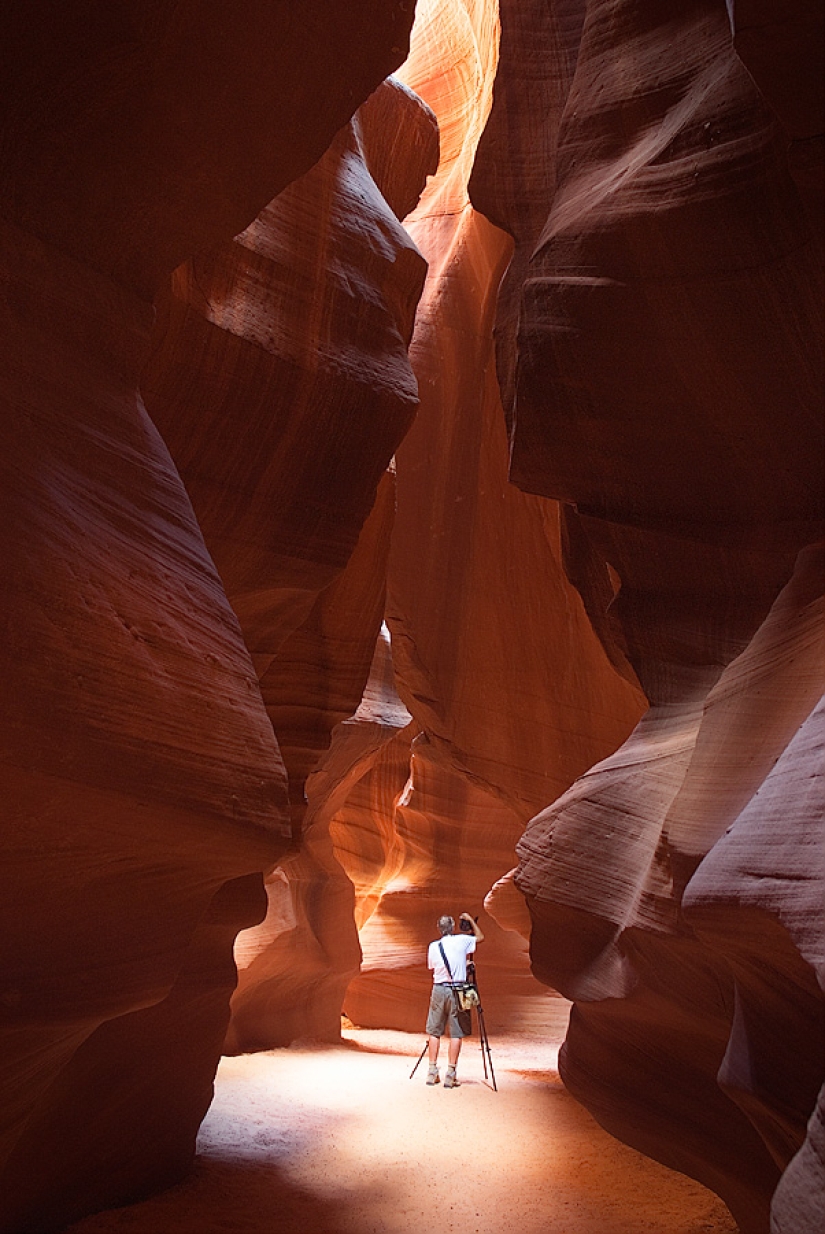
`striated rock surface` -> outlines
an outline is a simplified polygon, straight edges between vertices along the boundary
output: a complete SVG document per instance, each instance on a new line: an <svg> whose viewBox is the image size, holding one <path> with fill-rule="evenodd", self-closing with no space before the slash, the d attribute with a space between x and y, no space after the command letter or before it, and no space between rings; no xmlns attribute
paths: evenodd
<svg viewBox="0 0 825 1234"><path fill-rule="evenodd" d="M499 373L511 429L511 478L525 490L563 501L567 568L611 660L625 673L630 661L651 707L623 748L597 765L528 826L516 880L531 908L533 972L576 1001L562 1061L566 1083L614 1134L718 1190L746 1231L767 1230L772 1192L793 1157L773 1207L775 1229L809 1231L822 1187L821 1126L814 1111L822 1075L822 984L817 978L822 897L801 870L809 864L817 748L809 715L822 691L822 654L814 639L823 578L802 548L821 537L821 242L810 168L822 154L811 54L794 63L802 83L791 90L786 49L805 42L808 9L689 3L665 15L659 5L601 1L548 7L502 2L502 57L494 106L476 161L471 189L474 205L515 237L515 257L498 306ZM778 783L793 799L782 816L770 805ZM785 38L767 53L765 13Z"/></svg>
<svg viewBox="0 0 825 1234"><path fill-rule="evenodd" d="M245 228L277 191L313 164L362 100L403 57L412 16L406 4L310 2L297 23L292 6L247 0L222 16L205 5L170 6L152 1L92 4L6 6L0 15L2 173L0 177L2 484L2 796L4 807L0 991L0 1228L11 1233L56 1228L75 1215L132 1198L172 1181L191 1160L226 1025L234 935L264 913L261 876L290 842L286 776L252 661L173 461L137 391L150 348L151 299L181 261Z"/></svg>
<svg viewBox="0 0 825 1234"><path fill-rule="evenodd" d="M652 708L631 740L612 758L593 770L532 824L522 845L519 881L533 911L533 971L576 998L564 1063L566 1082L607 1128L650 1154L707 1182L727 1200L744 1229L764 1228L766 1204L783 1168L801 1145L822 1078L822 999L809 953L816 951L820 859L810 841L822 824L821 748L808 746L808 764L796 781L801 826L774 812L749 836L750 858L739 884L755 880L765 893L747 896L729 872L707 885L733 834L744 835L753 811L758 815L771 777L810 725L807 716L823 691L821 561L802 558L800 569L747 649L723 674L689 724L668 724L661 708ZM778 850L791 860L791 873L766 873ZM793 888L793 869L800 865L810 873ZM781 920L787 916L795 923L797 944ZM701 862L680 905L687 876ZM749 900L765 906L762 915L750 911Z"/></svg>
<svg viewBox="0 0 825 1234"><path fill-rule="evenodd" d="M173 1182L191 1160L219 1052L338 1036L341 1006L359 1023L421 1029L428 985L423 953L439 912L486 908L479 969L489 1025L540 1031L560 993L576 1000L562 1062L566 1083L612 1133L715 1188L752 1234L818 1231L825 1188L823 1080L822 748L821 373L821 102L817 6L737 1L501 0L475 0L423 0L404 80L376 86L403 59L413 15L408 0L243 0L221 14L212 5L38 0L0 12L0 339L2 614L2 907L0 911L0 1231L42 1231Z"/></svg>
<svg viewBox="0 0 825 1234"><path fill-rule="evenodd" d="M821 547L801 553L794 577L747 649L710 695L695 757L674 812L681 848L696 850L703 841L716 840L687 887L684 899L685 918L708 948L725 960L736 982L732 1028L719 1075L720 1086L754 1123L783 1176L772 1205L772 1230L782 1232L815 1230L825 1209L825 1155L823 1151L823 1045L825 1041L825 925L822 908L825 898L825 771L822 697L825 687L825 604L822 597L823 553ZM689 832L697 820L707 830L699 838ZM713 813L707 807L710 786L716 787Z"/></svg>
<svg viewBox="0 0 825 1234"><path fill-rule="evenodd" d="M336 807L395 728L360 720L365 707L359 705L383 615L385 564L394 507L394 487L388 474L380 486L377 501L346 570L319 596L307 620L287 640L262 682L267 709L278 733L290 777L295 838L292 851L267 878L268 914L260 926L241 935L235 951L240 974L225 1051L231 1052L285 1045L300 1037L331 1041L340 1039L342 995L360 960L352 885L335 855L328 828ZM331 749L326 751L332 731L335 735Z"/></svg>
<svg viewBox="0 0 825 1234"><path fill-rule="evenodd" d="M138 365L148 345L148 312L128 292L39 240L4 225L3 414L7 432L2 489L4 680L2 794L4 803L2 940L3 1194L0 1227L15 1233L167 1181L193 1152L195 1132L206 1107L231 985L231 938L260 911L256 890L230 898L219 929L206 924L209 907L226 885L262 869L289 843L285 776L251 661L173 464L137 394ZM211 1031L175 1052L174 1084L154 1075L149 1088L161 1106L151 1137L150 1095L131 1077L126 1090L133 1115L113 1127L107 1089L90 1078L98 1064L102 1081L116 1039L125 1073L146 1051L145 1008L153 1008L156 1031L171 1036L200 1019L202 1000L212 1000ZM44 1128L69 1117L82 1129L42 1160ZM215 955L209 971L185 975L206 946ZM79 1176L67 1165L83 1145L85 1169ZM120 1165L108 1171L101 1163L104 1147Z"/></svg>
<svg viewBox="0 0 825 1234"><path fill-rule="evenodd" d="M243 234L176 270L156 334L157 345L142 382L147 404L171 448L256 666L261 692L287 768L294 853L271 877L272 909L258 933L242 940L243 971L227 1048L238 1050L284 1045L299 1035L338 1039L342 985L356 970L359 956L348 882L333 857L318 810L306 816L305 782L326 749L333 725L355 713L363 692L383 616L387 555L394 511L394 485L384 472L417 407L416 385L406 354L426 265L394 213L410 208L437 162L437 132L430 111L401 84L389 80L380 87L312 169L272 201ZM289 929L280 928L285 895L289 902ZM392 156L396 144L404 145L404 161Z"/></svg>
<svg viewBox="0 0 825 1234"><path fill-rule="evenodd" d="M355 882L370 885L391 851L399 863L381 898L373 894L361 930L363 968L346 993L345 1010L355 1022L420 1030L426 1009L425 949L441 911L481 910L486 893L515 863L514 847L528 818L626 737L644 704L637 683L622 678L611 665L562 566L563 535L557 503L522 493L507 483L508 446L495 373L491 332L497 288L511 252L510 241L472 208L466 189L478 140L488 114L498 46L497 4L443 0L420 7L409 59L400 73L437 115L442 144L439 168L406 226L430 264L410 353L422 401L416 420L396 455L398 502L389 561L387 612L397 689L414 722L406 779L395 763L397 742L361 790L367 799L392 774L393 794L404 794L368 833L365 810L358 809L365 873L357 874L352 842L345 860ZM490 1024L526 1023L542 1017L540 991L527 970L524 939L483 916L486 941L479 958Z"/></svg>
<svg viewBox="0 0 825 1234"><path fill-rule="evenodd" d="M169 292L160 303L153 355L142 379L142 391L186 483L205 536L262 677L281 643L305 620L318 595L346 566L374 501L377 485L418 404L406 351L426 266L392 210L407 206L412 185L419 191L438 158L434 122L408 91L388 81L351 124L342 128L316 166L272 200L245 231L224 245L199 254L175 271ZM406 135L410 157L396 177L375 153L377 183L367 158L381 143L370 125L373 117L395 136ZM371 651L378 627L367 638Z"/></svg>
<svg viewBox="0 0 825 1234"><path fill-rule="evenodd" d="M215 13L201 2L172 9L162 0L116 0L103 6L91 0L68 0L57 7L48 0L31 0L23 9L7 5L0 20L5 106L3 213L59 248L152 297L171 271L195 252L240 233L278 192L309 169L376 86L405 59L413 14L411 0L304 0L299 21L289 0L239 0L230 13Z"/></svg>

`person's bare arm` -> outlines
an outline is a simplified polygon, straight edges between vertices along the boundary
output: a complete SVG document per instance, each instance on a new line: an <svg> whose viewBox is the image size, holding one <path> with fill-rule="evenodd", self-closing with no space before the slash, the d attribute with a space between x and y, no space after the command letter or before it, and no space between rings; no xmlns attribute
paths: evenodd
<svg viewBox="0 0 825 1234"><path fill-rule="evenodd" d="M468 921L472 928L473 933L477 942L484 940L484 935L477 923L469 913L464 912L460 914L460 919Z"/></svg>

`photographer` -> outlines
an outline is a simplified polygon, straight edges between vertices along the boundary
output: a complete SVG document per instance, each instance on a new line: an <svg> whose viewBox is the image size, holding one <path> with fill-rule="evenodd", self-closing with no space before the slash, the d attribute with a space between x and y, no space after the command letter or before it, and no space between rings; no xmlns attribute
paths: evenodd
<svg viewBox="0 0 825 1234"><path fill-rule="evenodd" d="M460 913L461 933L455 933L455 920L450 916L441 916L437 923L441 937L430 944L428 950L428 966L433 972L433 985L427 1022L429 1067L426 1082L429 1086L441 1082L437 1064L441 1037L448 1022L450 1037L448 1055L448 1066L444 1082L445 1088L458 1087L456 1068L463 1038L471 1033L471 1014L459 1009L456 986L467 981L467 957L475 951L477 942L483 941L484 935L469 913Z"/></svg>

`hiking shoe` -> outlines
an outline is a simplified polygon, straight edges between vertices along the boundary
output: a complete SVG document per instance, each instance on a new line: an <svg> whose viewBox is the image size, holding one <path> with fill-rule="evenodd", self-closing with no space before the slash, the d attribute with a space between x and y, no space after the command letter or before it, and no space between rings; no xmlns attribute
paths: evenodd
<svg viewBox="0 0 825 1234"><path fill-rule="evenodd" d="M426 1084L431 1086L440 1083L440 1077L437 1069L429 1069L426 1080Z"/></svg>
<svg viewBox="0 0 825 1234"><path fill-rule="evenodd" d="M445 1088L460 1087L460 1082L455 1073L448 1071L445 1077L444 1084Z"/></svg>

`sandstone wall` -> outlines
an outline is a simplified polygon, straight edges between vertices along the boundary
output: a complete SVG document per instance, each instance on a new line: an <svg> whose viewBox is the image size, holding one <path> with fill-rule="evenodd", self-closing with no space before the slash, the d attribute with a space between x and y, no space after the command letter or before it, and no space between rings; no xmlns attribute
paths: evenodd
<svg viewBox="0 0 825 1234"><path fill-rule="evenodd" d="M492 331L498 285L511 254L512 242L471 207L467 187L479 138L489 113L498 48L497 5L486 0L442 0L420 7L409 59L400 73L438 117L441 140L440 168L405 224L430 265L410 351L422 405L396 456L398 498L389 558L387 614L398 693L413 720L405 776L397 740L380 766L363 780L355 813L336 816L334 835L349 873L371 887L385 865L394 871L381 896L370 890L361 925L362 969L347 991L344 1008L354 1021L421 1031L427 1004L426 948L442 911L479 913L487 938L478 955L489 1026L539 1028L547 999L529 972L524 937L501 927L481 908L487 892L515 865L515 845L528 818L626 737L643 707L643 698L630 669L624 679L609 661L563 568L563 531L557 502L522 493L508 483L508 444L495 374ZM363 855L341 834L355 819ZM364 809L377 796L382 809Z"/></svg>
<svg viewBox="0 0 825 1234"><path fill-rule="evenodd" d="M75 1215L137 1196L178 1176L192 1158L196 1130L209 1102L234 979L232 939L265 911L261 875L291 843L287 779L249 651L175 465L137 390L149 354L153 298L180 263L243 230L280 189L311 167L360 103L404 56L412 15L406 4L310 2L297 23L291 4L246 0L219 14L214 6L134 2L4 5L1 16L0 181L2 471L2 729L3 873L0 976L0 1055L3 1077L0 1134L0 1229L53 1229ZM365 518L372 500L362 486L357 505ZM385 464L371 464L373 490Z"/></svg>
<svg viewBox="0 0 825 1234"><path fill-rule="evenodd" d="M387 80L339 133L318 163L274 199L245 231L223 246L199 255L176 271L160 312L153 354L142 379L143 394L180 470L255 665L264 702L288 773L292 851L270 878L270 909L260 929L246 933L239 947L242 973L226 1048L239 1050L287 1044L298 1036L339 1039L342 990L359 965L349 883L333 855L318 808L307 812L306 782L328 745L332 726L354 714L363 693L384 612L387 556L395 502L393 479L385 471L417 408L416 384L406 354L426 265L397 218L414 205L439 156L435 121L428 109L399 83Z"/></svg>
<svg viewBox="0 0 825 1234"><path fill-rule="evenodd" d="M411 3L309 1L243 0L221 15L207 3L37 1L0 12L0 191L3 619L2 798L4 805L0 977L0 1230L43 1230L174 1181L190 1162L219 1052L339 1035L341 1006L359 1023L421 1028L429 983L423 952L440 912L487 907L479 966L489 1024L541 1032L555 989L576 1001L562 1063L567 1085L615 1135L717 1189L747 1231L805 1234L819 1227L825 1183L822 1081L822 607L820 430L822 133L817 6L690 0L672 7L645 0L501 0L465 0L423 0L404 80L376 87L406 55Z"/></svg>
<svg viewBox="0 0 825 1234"><path fill-rule="evenodd" d="M500 296L497 327L500 381L511 427L511 479L524 490L562 501L568 569L611 661L635 669L651 706L625 745L534 818L521 843L516 882L530 903L533 972L576 1001L562 1062L566 1084L615 1135L716 1188L746 1230L814 1230L822 1192L822 990L821 963L821 756L815 707L822 691L821 572L806 546L821 538L821 141L821 85L809 8L689 3L672 8L618 1L554 5L502 3L502 55L493 111L480 146L471 187L474 205L514 237L515 256Z"/></svg>

